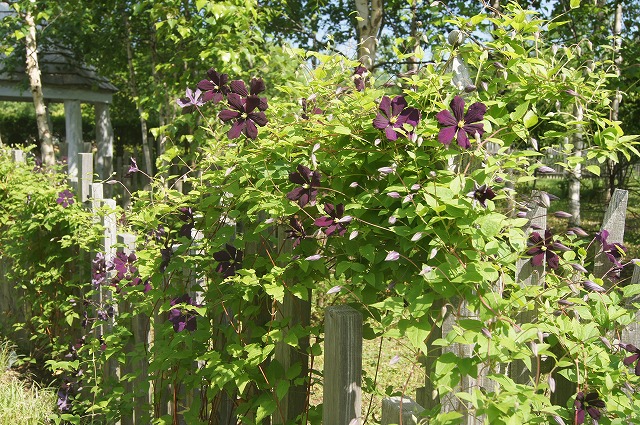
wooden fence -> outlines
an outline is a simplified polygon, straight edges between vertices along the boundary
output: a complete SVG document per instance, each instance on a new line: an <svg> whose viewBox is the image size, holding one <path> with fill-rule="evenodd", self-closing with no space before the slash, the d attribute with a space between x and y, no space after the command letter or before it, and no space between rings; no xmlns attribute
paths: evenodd
<svg viewBox="0 0 640 425"><path fill-rule="evenodd" d="M362 315L348 306L334 306L326 308L324 350L323 413L324 423L328 425L360 425L362 421ZM382 404L382 424L419 424L420 412L441 403L443 411L456 411L462 414L464 425L485 424L484 418L477 416L472 406L451 393L439 398L438 388L434 388L431 380L434 361L442 352L443 348L430 344L434 339L444 337L454 329L455 317L451 313L427 342L430 355L425 358L425 385L417 391L416 401L407 396L386 398ZM128 357L124 365L110 363L104 373L120 379L133 370L143 371L135 381L125 382L126 389L135 400L133 413L122 416L119 425L148 424L150 416L174 415L180 423L186 423L178 412L199 394L177 394L178 390L160 378L154 376L148 389L139 383L150 380L146 376L148 364L144 360ZM118 232L114 200L104 198L104 185L93 181L93 159L91 153L81 153L78 157L78 178L76 189L77 199L99 215L104 232L102 246L107 262L116 255L116 245L126 252L134 252L136 245L136 235ZM604 218L601 229L609 232L609 243L623 242L627 199L626 191L616 190ZM293 386L281 402L278 412L271 417L271 424L283 424L303 414L308 400L308 385ZM140 343L148 347L153 346L154 330L164 319L160 317L146 317L141 315L131 318L131 339L125 351ZM288 295L279 307L282 315L293 319L288 326L309 324L310 303ZM516 280L522 285L536 285L544 282L545 266L533 267L528 258L517 262ZM24 318L16 289L3 280L0 284L1 307ZM534 194L528 215L530 227L544 233L547 212L539 194ZM283 343L276 348L276 359L286 368L297 362L308 363L304 353ZM217 425L233 425L239 420L234 413L234 400L228 396L216 407ZM503 368L516 383L528 384L533 373L520 362L516 362ZM564 405L575 393L575 389L559 375L553 375L557 382L554 402ZM466 378L457 390L472 391L478 388L492 389L495 384L486 378L487 368L476 379ZM640 330L637 322L623 331L624 342L640 346ZM605 254L599 254L595 261L593 274L601 277L611 268ZM472 348L460 343L443 349L453 351L458 355L470 355ZM96 301L105 302L111 293L108 289L98 293ZM132 310L125 302L115 306L120 314ZM636 264L631 283L640 283L640 270ZM15 162L24 161L24 155L19 151L11 151ZM523 313L518 321L531 321L535 312ZM472 315L465 307L464 300L458 300L462 314ZM275 232L282 242L286 235ZM201 296L195 292L191 295L196 298Z"/></svg>

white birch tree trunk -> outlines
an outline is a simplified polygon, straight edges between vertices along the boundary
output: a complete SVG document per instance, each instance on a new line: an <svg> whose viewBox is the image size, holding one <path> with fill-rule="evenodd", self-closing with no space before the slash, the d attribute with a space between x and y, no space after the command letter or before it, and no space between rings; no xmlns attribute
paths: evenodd
<svg viewBox="0 0 640 425"><path fill-rule="evenodd" d="M382 0L355 0L358 17L356 26L358 34L358 57L361 62L367 69L371 70L375 59L377 44L377 36L382 25L383 9Z"/></svg>
<svg viewBox="0 0 640 425"><path fill-rule="evenodd" d="M55 158L52 135L50 129L48 121L46 107L42 90L41 75L38 61L36 33L36 26L32 13L26 12L25 19L28 29L26 36L26 69L29 79L30 87L33 97L39 137L41 145L41 152L43 163L48 167L55 165Z"/></svg>
<svg viewBox="0 0 640 425"><path fill-rule="evenodd" d="M569 207L569 212L571 215L570 224L573 226L580 226L581 222L580 208L580 197L582 170L582 164L578 162L572 170L569 170L569 183L568 187ZM577 157L582 157L584 153L582 153L584 146L582 124L577 124L577 132L572 136L573 148L572 156ZM584 113L582 105L576 103L573 113L575 121L582 121Z"/></svg>

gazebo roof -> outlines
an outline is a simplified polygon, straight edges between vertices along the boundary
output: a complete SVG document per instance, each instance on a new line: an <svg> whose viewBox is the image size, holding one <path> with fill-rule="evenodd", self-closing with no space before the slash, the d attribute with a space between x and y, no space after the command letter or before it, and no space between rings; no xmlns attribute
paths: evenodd
<svg viewBox="0 0 640 425"><path fill-rule="evenodd" d="M96 102L111 103L113 94L119 90L105 78L99 75L93 67L82 63L74 58L70 50L53 44L49 42L44 49L39 47L38 60L41 72L42 88L45 99L54 101L75 100L92 103ZM25 69L24 60L11 60L20 64L11 67L7 65L8 58L0 56L0 100L17 101L33 101L32 95L29 89L29 82ZM0 21L12 12L5 3L0 2Z"/></svg>

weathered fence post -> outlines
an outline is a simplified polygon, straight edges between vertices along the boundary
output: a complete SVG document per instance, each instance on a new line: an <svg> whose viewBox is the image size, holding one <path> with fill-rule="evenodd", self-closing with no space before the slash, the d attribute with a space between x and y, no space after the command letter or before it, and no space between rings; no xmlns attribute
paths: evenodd
<svg viewBox="0 0 640 425"><path fill-rule="evenodd" d="M626 190L616 189L615 190L605 214L601 228L601 230L606 230L608 233L607 243L623 243L625 227L626 214L628 199L628 193ZM595 248L599 250L594 259L594 268L593 272L595 276L601 278L605 276L607 272L611 269L612 263L602 251L599 246Z"/></svg>
<svg viewBox="0 0 640 425"><path fill-rule="evenodd" d="M623 242L628 194L627 190L616 189L611 199L603 220L601 231L606 230L609 234L607 239L607 243L621 243ZM551 399L552 403L566 407L568 400L577 393L577 384L567 379L562 375L558 373L553 373L552 376L556 383L556 390L552 395ZM596 252L594 260L594 276L603 279L613 266L600 246L595 246Z"/></svg>
<svg viewBox="0 0 640 425"><path fill-rule="evenodd" d="M323 423L334 425L360 425L362 413L361 387L362 375L362 314L348 306L332 306L325 310L324 372L323 407Z"/></svg>
<svg viewBox="0 0 640 425"><path fill-rule="evenodd" d="M80 203L86 202L91 197L91 185L93 182L93 153L78 153L78 175L77 196Z"/></svg>
<svg viewBox="0 0 640 425"><path fill-rule="evenodd" d="M301 299L293 295L290 291L286 291L282 303L278 303L278 309L277 320L288 319L287 328L283 329L284 335L288 334L292 328L299 326L306 327L310 325L311 309L311 290L307 290L307 299ZM299 415L303 414L307 406L307 394L309 386L306 382L298 385L291 385L288 392L279 403L279 407L273 415L272 421L273 425L289 423L296 420ZM286 371L297 364L301 366L300 376L308 376L308 357L309 337L305 336L298 341L298 347L294 347L283 341L276 344L275 359ZM290 253L293 249L293 244L291 240L287 240L286 229L283 225L275 228L277 245L281 252ZM288 282L290 288L294 282Z"/></svg>
<svg viewBox="0 0 640 425"><path fill-rule="evenodd" d="M544 239L547 226L547 215L546 201L549 197L543 192L537 191L533 191L531 201L528 206L527 217L529 221L527 228L527 233L538 232ZM516 281L522 287L540 285L544 283L545 263L540 266L532 266L530 258L522 258L517 260L516 267ZM527 369L524 362L518 360L511 363L509 370L509 375L516 383L523 384L529 384L532 377L536 375L539 371ZM532 323L538 313L534 310L527 310L518 315L516 322L520 324ZM536 367L537 362L532 362L532 367Z"/></svg>
<svg viewBox="0 0 640 425"><path fill-rule="evenodd" d="M402 425L418 425L418 417L424 408L410 398L395 396L396 397L384 398L382 402L382 412L381 425L396 425L402 423Z"/></svg>
<svg viewBox="0 0 640 425"><path fill-rule="evenodd" d="M623 329L621 337L621 342L627 344L631 344L637 347L640 347L640 311L632 305L635 303L640 302L640 296L636 295L630 299L625 300L626 306L630 311L635 311L635 320L629 325ZM634 264L633 273L630 284L640 284L640 267L638 264Z"/></svg>

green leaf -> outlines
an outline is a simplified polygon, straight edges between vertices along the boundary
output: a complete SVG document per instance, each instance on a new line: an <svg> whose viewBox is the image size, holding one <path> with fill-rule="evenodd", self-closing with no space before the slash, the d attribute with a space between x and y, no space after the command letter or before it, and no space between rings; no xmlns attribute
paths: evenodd
<svg viewBox="0 0 640 425"><path fill-rule="evenodd" d="M601 172L600 166L596 165L587 165L586 167L587 171L588 171L598 176L600 176L600 172Z"/></svg>
<svg viewBox="0 0 640 425"><path fill-rule="evenodd" d="M528 110L523 118L523 122L526 128L530 128L537 124L538 122L538 117L532 110Z"/></svg>
<svg viewBox="0 0 640 425"><path fill-rule="evenodd" d="M519 104L516 108L514 112L510 113L510 117L513 121L517 121L521 119L525 114L527 111L529 107L529 103L530 102L526 101L523 103Z"/></svg>
<svg viewBox="0 0 640 425"><path fill-rule="evenodd" d="M580 0L570 0L570 6L572 9L580 6Z"/></svg>
<svg viewBox="0 0 640 425"><path fill-rule="evenodd" d="M349 135L351 134L351 130L347 127L340 125L336 125L332 130L339 134Z"/></svg>

